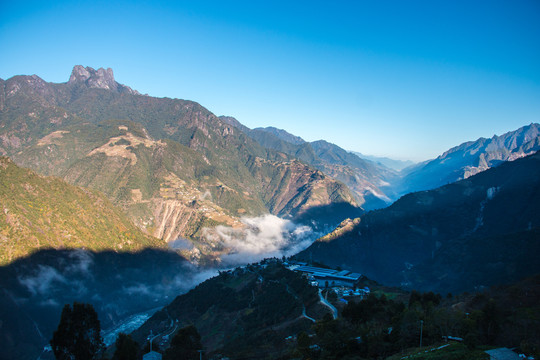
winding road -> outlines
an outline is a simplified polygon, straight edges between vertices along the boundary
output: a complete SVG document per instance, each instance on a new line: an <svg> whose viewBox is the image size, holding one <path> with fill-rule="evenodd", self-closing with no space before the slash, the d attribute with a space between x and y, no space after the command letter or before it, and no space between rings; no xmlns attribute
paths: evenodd
<svg viewBox="0 0 540 360"><path fill-rule="evenodd" d="M319 291L320 302L324 305L331 309L333 316L334 320L338 318L338 310L331 304L322 296L322 291L319 287Z"/></svg>

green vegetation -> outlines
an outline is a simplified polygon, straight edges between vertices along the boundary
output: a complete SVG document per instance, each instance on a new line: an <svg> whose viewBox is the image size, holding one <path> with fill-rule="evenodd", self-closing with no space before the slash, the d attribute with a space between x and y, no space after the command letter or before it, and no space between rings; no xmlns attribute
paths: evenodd
<svg viewBox="0 0 540 360"><path fill-rule="evenodd" d="M324 176L312 176L317 171L299 162L288 162L292 159L285 154L266 149L241 131L225 123L199 104L189 101L136 95L129 92L90 88L85 83L49 84L37 77L21 76L6 80L6 85L17 87L18 92L6 99L0 115L0 153L11 157L15 163L43 174L57 176L72 184L100 191L134 223L145 232L166 241L173 241L180 237L192 240L197 250L192 253L216 257L214 243L202 237L202 227L218 224L238 225L240 217L261 215L270 212L278 216L296 215L313 206L326 206L335 203L348 203L353 210L356 205L354 198L344 185Z"/></svg>
<svg viewBox="0 0 540 360"><path fill-rule="evenodd" d="M113 355L112 360L137 360L139 351L140 351L138 343L133 340L130 335L123 333L119 333L119 334L115 342L115 351Z"/></svg>
<svg viewBox="0 0 540 360"><path fill-rule="evenodd" d="M201 342L201 337L196 328L192 324L179 330L172 339L170 347L166 351L163 358L166 360L187 359L197 359L199 356L198 350L203 350Z"/></svg>
<svg viewBox="0 0 540 360"><path fill-rule="evenodd" d="M519 347L521 351L534 356L539 356L540 306L537 302L539 294L540 277L537 276L512 286L496 288L474 295L463 294L455 298L450 296L444 299L439 294L411 292L407 303L388 299L383 295L370 294L365 300L358 302L350 302L342 309L342 316L336 320L327 317L313 325L309 343L315 345L306 350L306 340L299 336L293 353L304 359L431 359L489 359L483 351L497 347ZM462 339L458 342L444 340L449 336Z"/></svg>
<svg viewBox="0 0 540 360"><path fill-rule="evenodd" d="M276 358L287 353L288 345L284 339L298 331L309 329L311 322L302 315L304 309L310 316L319 316L327 311L319 302L316 288L310 286L305 278L299 274L288 270L277 262L270 261L265 265L251 265L231 271L222 272L217 276L200 284L188 293L178 297L168 306L157 313L132 335L141 342L152 329L155 334L166 331L170 325L171 319L178 320L181 326L194 325L201 336L201 342L209 354L221 353L233 358Z"/></svg>
<svg viewBox="0 0 540 360"><path fill-rule="evenodd" d="M2 206L0 213L0 239L5 242L0 251L0 264L6 264L42 248L86 248L92 250L136 251L148 247L164 248L164 243L160 240L144 234L129 221L122 211L113 206L105 196L97 192L72 186L57 178L43 177L15 165L8 158L0 158L0 198Z"/></svg>

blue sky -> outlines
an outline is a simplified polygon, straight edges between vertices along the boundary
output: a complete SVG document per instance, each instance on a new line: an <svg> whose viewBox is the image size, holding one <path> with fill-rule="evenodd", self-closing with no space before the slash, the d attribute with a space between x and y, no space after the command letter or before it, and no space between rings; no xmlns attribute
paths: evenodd
<svg viewBox="0 0 540 360"><path fill-rule="evenodd" d="M249 127L272 126L284 129L309 141L324 139L349 150L404 159L423 160L435 157L449 148L466 141L503 133L540 120L540 1L256 1L182 1L168 2L146 1L115 2L95 1L19 1L3 0L0 4L0 79L21 74L36 74L50 82L66 82L74 65L113 68L117 81L152 96L180 98L197 101L217 115L231 115Z"/></svg>

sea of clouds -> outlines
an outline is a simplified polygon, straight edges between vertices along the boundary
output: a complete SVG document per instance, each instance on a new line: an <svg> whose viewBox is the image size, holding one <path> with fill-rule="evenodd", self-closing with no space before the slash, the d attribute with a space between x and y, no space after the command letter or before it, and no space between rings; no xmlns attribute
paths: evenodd
<svg viewBox="0 0 540 360"><path fill-rule="evenodd" d="M221 225L211 229L205 229L204 234L208 241L221 244L225 248L230 249L230 253L222 258L223 264L231 266L257 262L265 258L274 257L291 256L303 250L313 243L314 240L322 234L314 231L312 227L305 225L297 224L290 220L268 214L257 217L245 217L241 219L244 226L243 228L234 228Z"/></svg>

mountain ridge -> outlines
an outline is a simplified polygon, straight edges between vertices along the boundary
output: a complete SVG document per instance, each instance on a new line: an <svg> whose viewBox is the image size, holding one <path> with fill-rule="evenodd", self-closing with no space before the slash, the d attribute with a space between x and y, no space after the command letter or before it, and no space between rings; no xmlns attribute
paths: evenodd
<svg viewBox="0 0 540 360"><path fill-rule="evenodd" d="M387 208L368 213L356 220L358 224L322 239L331 241L318 241L302 252L298 257L352 269L365 274L372 279L391 285L399 285L424 290L432 290L445 292L465 291L503 281L513 281L540 271L534 259L540 251L538 239L539 220L540 156L538 152L527 157L503 164L460 181L432 190L413 193L404 196ZM462 249L469 249L469 253L463 254ZM438 276L429 276L425 274L438 274Z"/></svg>
<svg viewBox="0 0 540 360"><path fill-rule="evenodd" d="M189 238L197 249L187 256L196 260L203 254L222 253L225 249L204 237L203 230L218 225L237 227L246 226L239 220L245 216L258 216L271 212L282 216L301 217L311 206L322 207L345 203L353 213L358 213L356 201L346 186L283 153L265 148L197 103L192 101L138 95L114 80L112 70L75 66L68 83L48 83L36 76L19 76L0 81L0 154L11 156L17 164L50 175L58 176L76 185L89 186L106 194L113 203L123 209L132 221L149 234L171 241L181 238ZM320 222L328 219L321 213Z"/></svg>
<svg viewBox="0 0 540 360"><path fill-rule="evenodd" d="M389 185L397 175L393 170L360 158L356 155L324 140L306 142L302 139L283 130L271 127L263 128L257 128L252 130L241 124L235 119L231 117L223 117L228 119L228 123L244 132L264 147L288 154L320 170L325 174L347 185L352 191L359 204L366 210L370 210L388 206L391 202L393 196L391 192L386 194Z"/></svg>
<svg viewBox="0 0 540 360"><path fill-rule="evenodd" d="M379 163L393 170L400 171L415 164L415 162L410 160L399 160L387 157L376 156L370 155L366 155L359 152L351 151L354 154L361 158L363 158L374 162Z"/></svg>
<svg viewBox="0 0 540 360"><path fill-rule="evenodd" d="M435 159L424 162L405 169L406 175L396 184L396 192L402 195L412 191L427 190L469 177L498 165L505 161L511 161L532 154L540 149L540 124L536 123L531 124L501 135L495 135L490 138L480 138L474 141L465 142L446 151Z"/></svg>

